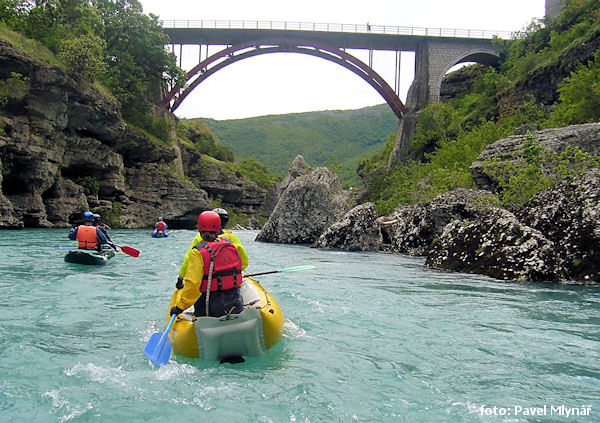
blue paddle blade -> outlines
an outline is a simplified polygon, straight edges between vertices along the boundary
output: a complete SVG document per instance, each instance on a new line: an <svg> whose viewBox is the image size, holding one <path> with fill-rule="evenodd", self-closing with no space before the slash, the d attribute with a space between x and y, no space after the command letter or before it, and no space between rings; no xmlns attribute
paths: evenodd
<svg viewBox="0 0 600 423"><path fill-rule="evenodd" d="M149 340L146 345L143 351L146 357L152 361L156 365L160 367L168 362L170 358L172 348L168 339L166 332L164 333L154 333Z"/></svg>

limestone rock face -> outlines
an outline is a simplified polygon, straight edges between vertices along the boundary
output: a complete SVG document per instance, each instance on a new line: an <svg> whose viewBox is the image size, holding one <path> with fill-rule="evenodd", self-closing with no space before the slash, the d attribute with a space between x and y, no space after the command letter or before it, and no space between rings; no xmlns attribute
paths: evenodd
<svg viewBox="0 0 600 423"><path fill-rule="evenodd" d="M198 152L186 148L182 148L182 160L184 169L186 174L193 183L206 192L213 198L220 198L225 204L234 204L240 209L247 212L251 212L262 207L266 200L267 191L253 182L242 180L232 171L226 169L204 158Z"/></svg>
<svg viewBox="0 0 600 423"><path fill-rule="evenodd" d="M434 245L425 263L430 267L461 272L487 275L497 279L523 281L557 281L564 280L566 276L561 260L557 253L557 246L540 232L523 224L510 212L500 209L493 209L485 216L479 217L473 221L455 220L445 227L438 241Z"/></svg>
<svg viewBox="0 0 600 423"><path fill-rule="evenodd" d="M567 147L578 147L584 152L595 155L600 155L600 123L591 123L559 128L555 128L538 131L533 134L538 141L540 146L550 152L559 153ZM494 191L499 183L485 169L484 164L486 160L495 158L505 161L513 161L523 156L522 150L526 135L515 135L495 142L488 146L484 150L470 167L471 173L476 185L480 188Z"/></svg>
<svg viewBox="0 0 600 423"><path fill-rule="evenodd" d="M339 178L326 168L320 167L305 175L299 176L292 181L282 194L274 210L256 239L257 241L281 243L302 244L311 244L332 224L342 217L350 208L350 194L346 191L342 190Z"/></svg>
<svg viewBox="0 0 600 423"><path fill-rule="evenodd" d="M479 190L457 189L452 191L438 195L434 200L429 203L407 206L400 206L388 217L379 218L385 250L392 252L418 256L427 255L433 240L440 235L445 225L456 219L471 219L484 213L485 206L477 203L490 192Z"/></svg>
<svg viewBox="0 0 600 423"><path fill-rule="evenodd" d="M124 203L122 215L122 226L129 228L141 228L149 226L146 222L155 222L158 216L169 216L169 228L193 228L200 212L212 208L206 192L194 186L191 182L179 179L166 167L153 163L145 163L136 168L127 168L125 174L127 185L127 195L128 201Z"/></svg>
<svg viewBox="0 0 600 423"><path fill-rule="evenodd" d="M312 246L315 248L334 248L352 251L379 251L382 242L382 238L377 219L378 216L376 206L372 203L366 203L355 207L343 216L341 220L330 226L318 239Z"/></svg>
<svg viewBox="0 0 600 423"><path fill-rule="evenodd" d="M585 174L570 178L538 194L523 207L517 214L522 222L541 232L550 240L554 242L567 270L569 279L587 283L600 283L600 171L594 170Z"/></svg>

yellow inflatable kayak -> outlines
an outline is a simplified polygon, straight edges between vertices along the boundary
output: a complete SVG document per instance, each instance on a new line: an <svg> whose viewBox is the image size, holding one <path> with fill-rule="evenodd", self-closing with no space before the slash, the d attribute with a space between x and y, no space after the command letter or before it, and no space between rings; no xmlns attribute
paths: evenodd
<svg viewBox="0 0 600 423"><path fill-rule="evenodd" d="M270 294L254 279L246 277L240 291L244 301L244 312L218 318L210 317L193 317L193 306L178 316L168 336L174 353L191 358L202 358L208 360L221 360L234 357L255 356L262 355L270 348L280 341L283 333L284 319L280 307ZM169 309L173 306L173 296ZM171 319L167 313L167 322Z"/></svg>

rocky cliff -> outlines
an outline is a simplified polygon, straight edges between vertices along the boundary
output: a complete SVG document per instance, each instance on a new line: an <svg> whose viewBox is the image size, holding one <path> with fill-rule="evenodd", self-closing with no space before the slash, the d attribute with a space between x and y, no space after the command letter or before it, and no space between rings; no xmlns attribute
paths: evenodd
<svg viewBox="0 0 600 423"><path fill-rule="evenodd" d="M224 205L236 207L249 213L259 213L268 193L255 184L241 180L231 171L174 138L165 143L158 142L142 131L130 127L121 118L118 104L110 95L92 86L73 80L58 67L47 64L14 49L10 43L0 40L0 81L7 81L16 74L25 84L25 89L16 93L9 93L0 106L0 228L41 227L65 227L77 219L85 209L109 216L114 225L127 228L143 228L153 224L157 216L164 216L172 228L193 227L199 211L211 208L211 199L219 199Z"/></svg>

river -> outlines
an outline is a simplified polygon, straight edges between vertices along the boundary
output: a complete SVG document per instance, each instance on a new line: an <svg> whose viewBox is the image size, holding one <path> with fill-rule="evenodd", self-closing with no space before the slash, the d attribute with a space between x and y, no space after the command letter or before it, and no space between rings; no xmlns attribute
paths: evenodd
<svg viewBox="0 0 600 423"><path fill-rule="evenodd" d="M137 259L120 253L102 268L64 263L65 251L56 247L73 245L64 229L0 231L0 422L8 422L386 422L453 422L600 421L600 289L558 285L503 283L483 276L441 272L423 268L424 259L377 253L357 253L253 242L257 231L237 231L250 256L249 273L313 264L314 270L259 276L260 283L277 299L286 319L284 339L265 355L235 365L190 360L174 356L167 365L156 369L141 352L152 333L163 331L166 312L181 260L195 232L182 230L173 231L175 238L155 239L143 230L111 230L114 241L143 251Z"/></svg>

